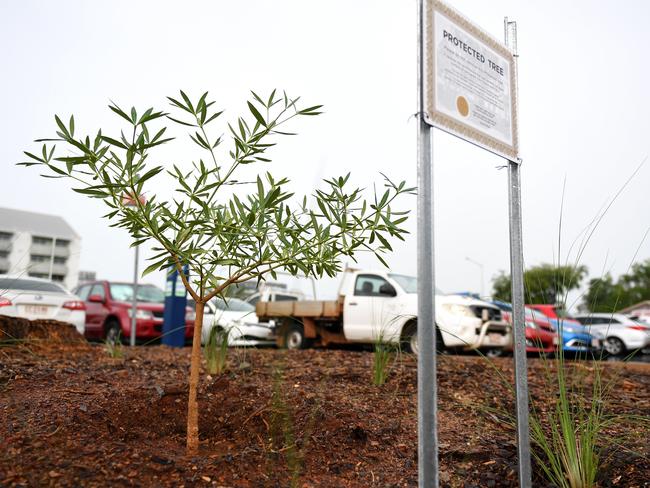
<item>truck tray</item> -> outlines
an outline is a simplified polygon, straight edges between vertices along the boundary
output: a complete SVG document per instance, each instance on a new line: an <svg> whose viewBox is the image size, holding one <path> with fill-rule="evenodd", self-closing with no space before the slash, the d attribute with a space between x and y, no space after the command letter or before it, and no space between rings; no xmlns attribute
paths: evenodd
<svg viewBox="0 0 650 488"><path fill-rule="evenodd" d="M330 318L338 318L341 314L341 310L339 302L335 300L331 301L300 300L298 301L261 301L256 304L256 316L265 318L295 316L295 317Z"/></svg>

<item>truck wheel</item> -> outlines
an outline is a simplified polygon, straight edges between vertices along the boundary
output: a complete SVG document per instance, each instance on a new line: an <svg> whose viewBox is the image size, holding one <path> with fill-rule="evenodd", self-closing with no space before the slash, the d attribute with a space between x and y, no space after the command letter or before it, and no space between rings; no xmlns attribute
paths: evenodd
<svg viewBox="0 0 650 488"><path fill-rule="evenodd" d="M304 334L304 327L300 324L290 324L286 329L284 335L284 347L287 349L303 349L307 346L306 341Z"/></svg>
<svg viewBox="0 0 650 488"><path fill-rule="evenodd" d="M402 336L402 346L405 351L415 354L418 354L417 328L417 322L411 322L405 326ZM445 348L443 339L439 329L436 325L435 332L436 330L436 352L439 353L443 352Z"/></svg>
<svg viewBox="0 0 650 488"><path fill-rule="evenodd" d="M108 344L113 345L117 344L121 342L121 329L120 325L118 321L114 319L110 319L105 325L105 340Z"/></svg>

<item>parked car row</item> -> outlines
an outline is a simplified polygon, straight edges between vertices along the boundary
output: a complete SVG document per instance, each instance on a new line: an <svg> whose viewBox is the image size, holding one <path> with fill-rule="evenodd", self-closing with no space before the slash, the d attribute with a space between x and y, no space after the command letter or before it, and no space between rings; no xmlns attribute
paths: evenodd
<svg viewBox="0 0 650 488"><path fill-rule="evenodd" d="M242 300L215 298L205 305L201 341L206 342L213 327L227 332L229 344L235 346L279 345L290 348L302 348L312 344L391 342L417 352L417 281L415 277L373 270L346 270L342 277L337 300L329 301L305 300L303 293L266 288ZM59 285L43 279L0 275L0 314L36 319L54 319L71 323L89 339L116 341L131 335L134 286L130 283L99 281L81 284L72 294ZM610 355L621 356L650 346L650 326L620 314L583 314L572 317L559 313L557 306L532 304L525 307L526 349L528 353L553 354L560 346L564 352L581 353L602 351ZM486 302L465 294L444 295L436 293L436 329L439 349L483 350L489 354L512 349L512 305L499 301ZM165 296L163 291L151 284L137 286L136 325L136 340L145 342L161 338ZM188 305L185 317L185 338L191 340L194 324L194 309Z"/></svg>
<svg viewBox="0 0 650 488"><path fill-rule="evenodd" d="M612 356L623 356L650 347L650 325L630 318L622 314L600 313L581 314L573 316L560 312L556 305L537 304L525 306L526 320L526 326L527 352L548 352L545 348L535 347L530 342L540 341L534 326L552 331L561 337L561 343L564 351L573 353L594 352L603 352ZM511 304L495 301L494 303L508 313L512 310Z"/></svg>

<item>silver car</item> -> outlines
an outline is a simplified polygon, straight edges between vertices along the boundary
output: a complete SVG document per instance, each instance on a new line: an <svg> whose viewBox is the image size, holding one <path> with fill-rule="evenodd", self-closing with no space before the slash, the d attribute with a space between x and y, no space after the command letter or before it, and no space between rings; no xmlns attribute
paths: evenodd
<svg viewBox="0 0 650 488"><path fill-rule="evenodd" d="M650 346L650 325L635 321L624 315L615 313L593 313L587 314L577 315L573 317L589 329L590 331L599 332L605 337L603 346L606 352L612 355L621 355L627 352L632 352L646 348Z"/></svg>
<svg viewBox="0 0 650 488"><path fill-rule="evenodd" d="M86 308L84 302L58 284L47 280L22 276L0 275L0 315L25 318L30 320L43 319L56 320L73 324L79 333L83 335L85 327Z"/></svg>

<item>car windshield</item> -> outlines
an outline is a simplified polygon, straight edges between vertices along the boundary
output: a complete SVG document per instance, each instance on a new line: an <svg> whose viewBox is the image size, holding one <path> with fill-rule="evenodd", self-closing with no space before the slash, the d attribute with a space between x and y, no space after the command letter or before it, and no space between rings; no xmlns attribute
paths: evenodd
<svg viewBox="0 0 650 488"><path fill-rule="evenodd" d="M404 275L398 274L387 274L392 279L408 294L417 294L417 278L413 276ZM436 295L441 295L444 293L436 287L435 292Z"/></svg>
<svg viewBox="0 0 650 488"><path fill-rule="evenodd" d="M164 303L165 296L162 290L152 285L138 285L137 290L137 301L141 302L160 303ZM133 300L133 284L113 283L110 286L110 292L113 300L129 302Z"/></svg>
<svg viewBox="0 0 650 488"><path fill-rule="evenodd" d="M223 298L215 298L213 302L217 309L225 311L240 312L255 312L255 307L249 303L248 303L236 298L227 298L225 302Z"/></svg>
<svg viewBox="0 0 650 488"><path fill-rule="evenodd" d="M392 279L397 282L404 291L409 294L413 293L417 293L417 278L412 276L403 275L397 274L389 274L388 276Z"/></svg>
<svg viewBox="0 0 650 488"><path fill-rule="evenodd" d="M65 290L58 285L54 283L44 281L14 278L0 278L0 292L10 290L16 290L34 292L40 292L57 293L66 294Z"/></svg>

